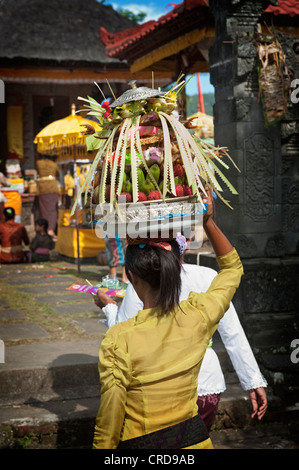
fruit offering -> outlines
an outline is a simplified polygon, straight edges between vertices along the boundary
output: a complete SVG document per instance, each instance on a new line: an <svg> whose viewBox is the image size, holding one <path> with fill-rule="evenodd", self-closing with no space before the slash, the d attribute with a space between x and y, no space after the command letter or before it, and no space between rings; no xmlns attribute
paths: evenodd
<svg viewBox="0 0 299 470"><path fill-rule="evenodd" d="M79 194L77 201L81 198L82 190L86 193L91 184L92 190L92 202L96 204L111 203L116 209L119 202L134 203L142 203L163 200L170 198L182 198L195 197L202 204L202 194L205 194L204 185L211 185L215 193L227 204L221 194L222 190L218 180L220 178L234 194L238 193L216 164L220 164L227 169L228 167L223 160L224 155L230 158L227 149L216 147L211 144L201 140L187 128L189 123L182 123L174 112L177 107L177 95L185 83L178 83L165 93L154 88L138 87L134 81L132 87L110 104L106 100L100 104L92 98L78 98L85 101L88 113L96 117L102 126L102 130L86 138L88 150L98 150L97 154Z"/></svg>

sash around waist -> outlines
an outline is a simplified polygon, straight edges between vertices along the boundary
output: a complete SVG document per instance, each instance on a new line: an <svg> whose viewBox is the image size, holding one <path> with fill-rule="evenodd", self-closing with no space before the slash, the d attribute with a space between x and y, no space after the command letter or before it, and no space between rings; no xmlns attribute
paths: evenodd
<svg viewBox="0 0 299 470"><path fill-rule="evenodd" d="M179 449L186 448L204 441L209 438L209 434L203 421L198 413L197 415L182 422L154 432L120 442L117 449Z"/></svg>
<svg viewBox="0 0 299 470"><path fill-rule="evenodd" d="M47 255L49 254L50 250L47 248L38 247L38 249L37 247L35 251L34 249L34 253L38 254L42 254Z"/></svg>
<svg viewBox="0 0 299 470"><path fill-rule="evenodd" d="M56 180L55 176L51 175L46 176L40 177L39 176L38 181L43 181Z"/></svg>

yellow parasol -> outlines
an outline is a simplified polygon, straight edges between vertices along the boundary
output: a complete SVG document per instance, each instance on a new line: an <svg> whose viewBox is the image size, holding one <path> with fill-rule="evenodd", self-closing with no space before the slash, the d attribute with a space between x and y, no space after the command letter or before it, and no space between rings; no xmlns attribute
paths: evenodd
<svg viewBox="0 0 299 470"><path fill-rule="evenodd" d="M93 159L95 155L95 152L87 152L86 143L86 129L90 129L91 125L96 133L102 129L100 125L75 113L75 105L72 105L72 114L71 114L65 118L52 122L40 131L35 137L34 142L37 146L37 151L42 154L59 156L55 162L63 162L80 158L84 159Z"/></svg>
<svg viewBox="0 0 299 470"><path fill-rule="evenodd" d="M48 125L39 132L34 139L34 143L37 144L37 149L40 154L47 155L57 155L56 163L74 162L74 174L77 176L76 160L83 159L93 160L95 156L96 152L87 152L86 141L87 133L99 132L102 128L99 124L91 120L84 118L76 113L75 105L73 103L72 108L72 113L67 117L53 122ZM79 233L79 215L77 207L76 212L77 246L78 248L78 270L80 273ZM78 190L79 181L77 181L75 187L75 197Z"/></svg>

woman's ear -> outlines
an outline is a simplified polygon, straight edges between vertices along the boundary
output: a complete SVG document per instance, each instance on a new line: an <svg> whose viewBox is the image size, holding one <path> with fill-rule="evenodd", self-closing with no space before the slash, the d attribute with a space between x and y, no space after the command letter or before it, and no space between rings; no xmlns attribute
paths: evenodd
<svg viewBox="0 0 299 470"><path fill-rule="evenodd" d="M128 270L128 277L134 288L135 288L136 284L138 284L138 281L139 277L133 273L131 272L133 271Z"/></svg>

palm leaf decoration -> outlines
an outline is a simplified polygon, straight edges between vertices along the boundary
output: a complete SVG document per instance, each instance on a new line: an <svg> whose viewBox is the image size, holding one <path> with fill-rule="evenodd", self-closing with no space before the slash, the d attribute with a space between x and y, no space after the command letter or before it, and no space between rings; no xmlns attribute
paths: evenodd
<svg viewBox="0 0 299 470"><path fill-rule="evenodd" d="M72 209L73 214L76 205L85 191L85 202L88 193L93 194L93 179L96 171L101 167L101 176L98 202L102 204L108 202L117 210L119 196L123 194L123 183L125 176L130 178L131 188L131 194L126 194L127 202L137 203L144 187L140 178L140 169L150 185L152 193L143 195L150 200L150 194L155 193L155 200L164 200L169 197L182 197L181 190L183 183L177 182L181 179L175 176L175 160L183 169L184 188L187 186L202 204L202 196L205 192L204 185L209 184L222 201L230 207L229 201L226 201L222 195L224 185L236 196L237 192L224 173L230 166L223 161L226 157L240 172L225 147L217 147L198 138L187 129L172 112L176 107L177 94L185 85L181 75L176 83L168 92L164 93L159 90L144 88L135 89L140 93L144 89L144 99L134 99L134 90L132 90L132 99L127 99L127 91L125 103L121 103L121 97L117 99L117 105L104 103L100 104L93 98L80 98L85 104L84 110L98 119L103 127L101 131L89 136L86 142L88 149L97 149L98 151ZM151 170L153 164L158 165L159 181L155 177ZM148 157L146 149L152 150L155 157ZM149 158L157 158L156 163Z"/></svg>

